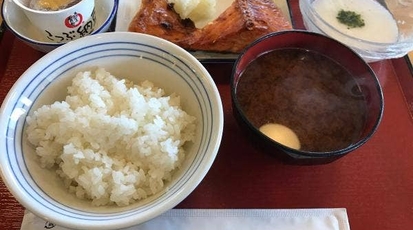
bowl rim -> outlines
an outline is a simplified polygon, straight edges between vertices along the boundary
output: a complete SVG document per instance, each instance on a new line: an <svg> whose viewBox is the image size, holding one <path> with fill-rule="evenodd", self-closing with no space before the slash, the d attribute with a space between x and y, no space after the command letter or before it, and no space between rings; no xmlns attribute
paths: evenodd
<svg viewBox="0 0 413 230"><path fill-rule="evenodd" d="M202 64L192 55L187 51L176 45L168 41L154 36L143 34L127 32L115 32L111 33L105 33L83 37L58 48L45 55L28 68L16 82L6 96L0 108L0 120L9 120L12 111L5 112L9 106L14 104L21 94L16 95L14 90L23 91L18 87L23 87L30 79L29 72L33 69L50 62L64 55L69 54L81 47L85 48L85 44L94 45L101 43L111 43L113 38L125 43L138 42L144 38L144 43L149 45L160 44L169 52L173 52L173 55L184 62L192 65L192 72L201 77L197 79L206 85L206 95L209 99L213 109L210 113L211 125L210 138L206 143L206 147L209 151L202 154L202 158L194 171L187 179L182 186L176 188L177 192L168 196L167 202L152 208L145 212L143 216L131 215L119 219L121 220L99 221L80 221L76 222L73 218L61 219L51 213L49 209L44 210L41 208L37 207L37 202L32 205L29 195L26 191L16 191L20 186L16 185L16 178L11 175L13 171L9 163L0 160L0 172L4 182L16 199L36 215L41 216L56 224L75 228L98 229L102 229L123 228L138 224L153 218L172 208L188 196L201 182L208 172L214 161L217 155L222 138L224 122L223 106L219 92L216 85L209 73ZM0 126L7 130L8 125L1 121ZM5 131L0 137L6 138ZM132 210L127 210L123 213L128 213ZM0 156L2 158L7 156Z"/></svg>
<svg viewBox="0 0 413 230"><path fill-rule="evenodd" d="M37 10L31 8L25 5L19 0L12 0L13 2L23 9L25 9L27 11L43 14L51 14L51 11ZM57 12L68 11L75 7L75 5L77 5L81 1L85 1L83 0L81 0L75 4L69 7L62 9L56 10L53 12Z"/></svg>
<svg viewBox="0 0 413 230"><path fill-rule="evenodd" d="M277 148L280 149L287 154L294 157L305 158L313 158L311 159L336 157L341 156L360 147L372 137L377 130L382 119L384 110L384 98L382 89L380 83L371 67L363 59L358 53L344 44L330 37L318 33L305 30L296 29L292 30L287 30L271 33L263 36L253 42L245 48L234 63L230 81L230 86L232 105L237 109L233 112L238 112L245 125L252 131L254 135L257 135L268 143ZM353 54L359 61L364 62L365 66L369 72L369 76L372 76L378 93L380 103L379 108L379 113L377 118L375 121L373 126L364 139L358 141L346 147L337 150L320 152L299 150L286 146L272 139L260 132L258 128L251 124L243 111L237 98L236 91L237 85L235 85L235 77L237 68L242 59L246 55L247 51L262 41L273 37L285 34L301 34L299 33L323 38L330 40L343 47ZM272 50L266 50L266 52L270 52Z"/></svg>
<svg viewBox="0 0 413 230"><path fill-rule="evenodd" d="M16 36L23 41L34 45L55 48L65 44L67 43L57 43L44 41L40 41L30 37L25 36L19 31L15 30L14 26L12 24L8 19L5 14L6 6L8 6L8 4L15 4L13 0L3 0L1 6L1 15L3 19L5 25L9 31L10 31ZM112 22L116 15L117 9L118 11L119 0L112 0L114 4L108 15L99 27L97 28L89 35L88 36L96 34L101 33L102 29L106 26ZM99 3L103 0L98 0Z"/></svg>
<svg viewBox="0 0 413 230"><path fill-rule="evenodd" d="M314 8L310 2L312 0L299 0L299 4L300 12L301 10L303 16L308 14L310 13L319 20L322 24L326 26L336 33L338 33L342 36L348 39L349 39L370 45L377 46L401 46L406 43L409 43L406 41L400 40L400 32L397 37L397 41L393 42L376 42L358 38L344 33L334 27L329 23L322 18L319 13L314 10ZM313 25L317 27L317 29L327 34L325 31L320 28L318 24L314 23L314 21L310 20ZM303 4L305 7L304 9L302 6ZM377 3L381 5L379 2ZM391 14L390 10L389 13ZM399 27L398 30L399 32Z"/></svg>

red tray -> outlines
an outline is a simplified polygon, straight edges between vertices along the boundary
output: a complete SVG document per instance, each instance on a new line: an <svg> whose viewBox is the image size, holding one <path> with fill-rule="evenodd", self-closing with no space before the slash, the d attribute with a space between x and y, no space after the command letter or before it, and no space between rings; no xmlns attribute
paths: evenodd
<svg viewBox="0 0 413 230"><path fill-rule="evenodd" d="M356 230L373 229L398 230L413 229L413 107L413 77L410 65L406 57L371 64L383 88L385 103L383 119L376 133L365 145L346 156L330 164L310 166L285 165L274 157L255 150L249 139L242 134L232 115L229 82L233 63L210 63L204 64L215 80L221 95L225 114L224 133L219 153L210 171L194 192L175 208L266 208L270 209L291 208L327 208L342 207L347 208L351 229ZM2 101L13 84L26 69L43 55L25 45L10 33L6 32L0 45L0 101ZM19 229L25 211L6 189L4 184L0 180L0 229ZM291 0L290 4L295 28L303 28L297 0Z"/></svg>

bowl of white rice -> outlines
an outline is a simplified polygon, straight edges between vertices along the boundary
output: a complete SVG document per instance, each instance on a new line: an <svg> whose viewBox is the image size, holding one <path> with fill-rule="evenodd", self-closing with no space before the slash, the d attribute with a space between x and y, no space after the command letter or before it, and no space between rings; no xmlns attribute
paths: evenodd
<svg viewBox="0 0 413 230"><path fill-rule="evenodd" d="M223 112L221 99L214 81L199 61L186 51L167 41L148 35L124 32L116 32L84 37L60 47L47 54L27 69L14 85L3 102L0 112L0 161L2 179L10 191L23 206L36 215L59 226L78 229L119 229L143 223L174 207L188 196L204 178L213 163L220 145L223 128Z"/></svg>

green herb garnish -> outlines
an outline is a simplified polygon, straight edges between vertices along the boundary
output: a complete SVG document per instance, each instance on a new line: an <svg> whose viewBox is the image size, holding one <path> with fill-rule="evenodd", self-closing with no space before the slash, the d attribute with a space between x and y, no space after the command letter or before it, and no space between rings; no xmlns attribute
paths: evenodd
<svg viewBox="0 0 413 230"><path fill-rule="evenodd" d="M360 14L358 14L355 12L354 11L350 11L340 10L336 18L337 18L339 22L348 26L348 29L353 28L361 27L365 26L365 23Z"/></svg>

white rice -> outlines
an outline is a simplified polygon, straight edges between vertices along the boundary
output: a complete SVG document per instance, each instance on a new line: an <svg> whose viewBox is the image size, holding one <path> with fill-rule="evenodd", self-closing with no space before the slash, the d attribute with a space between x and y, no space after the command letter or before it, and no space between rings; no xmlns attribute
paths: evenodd
<svg viewBox="0 0 413 230"><path fill-rule="evenodd" d="M115 204L122 206L130 204L154 194L163 189L165 182L169 181L173 173L181 164L185 156L183 145L188 141L193 141L195 128L195 118L189 115L180 108L180 97L174 94L166 96L164 90L156 87L150 81L144 81L139 85L123 80L119 80L100 67L94 73L89 71L78 73L68 88L68 95L64 101L42 106L27 118L27 131L28 139L36 148L42 167L56 169L57 174L63 179L70 192L74 193L77 197L92 200L92 204L97 206Z"/></svg>

